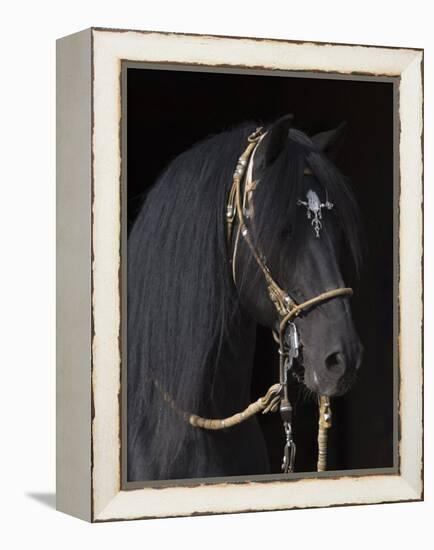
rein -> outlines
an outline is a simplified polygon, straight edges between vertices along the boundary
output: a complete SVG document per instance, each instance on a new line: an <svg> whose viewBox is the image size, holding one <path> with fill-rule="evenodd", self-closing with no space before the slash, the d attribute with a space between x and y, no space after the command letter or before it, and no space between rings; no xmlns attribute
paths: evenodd
<svg viewBox="0 0 434 550"><path fill-rule="evenodd" d="M279 317L279 332L273 331L273 336L278 344L279 362L279 382L271 386L265 395L249 405L244 410L226 418L218 419L205 418L179 409L176 403L154 379L154 384L162 394L165 401L193 427L211 430L225 429L239 424L259 413L280 412L285 434L285 441L282 466L283 473L293 472L294 466L296 447L292 434L292 408L288 395L288 374L299 351L298 333L293 320L302 312L332 298L353 294L352 288L339 288L322 293L299 304L284 290L280 287L272 276L265 259L252 242L245 219L246 207L252 210L254 205L248 204L256 184L252 179L254 154L258 145L266 134L259 128L248 137L248 144L238 161L234 174L226 211L228 246L232 240L233 226L237 219L238 225L231 262L234 282L236 285L236 261L239 239L243 238L262 273L266 282L268 295L276 310ZM331 426L331 412L329 396L319 396L318 454L317 471L325 471L327 459L327 431ZM241 189L244 180L244 191ZM311 173L308 169L304 173Z"/></svg>

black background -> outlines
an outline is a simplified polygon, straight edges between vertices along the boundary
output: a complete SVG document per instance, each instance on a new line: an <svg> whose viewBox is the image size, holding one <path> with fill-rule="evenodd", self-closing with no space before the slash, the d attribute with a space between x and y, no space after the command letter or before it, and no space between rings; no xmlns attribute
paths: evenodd
<svg viewBox="0 0 434 550"><path fill-rule="evenodd" d="M349 177L360 209L366 237L368 253L359 283L351 279L345 282L355 289L352 306L354 320L365 349L364 359L356 385L347 395L332 399L333 425L329 435L329 469L350 469L393 467L393 122L393 84L389 82L357 81L279 76L216 73L128 68L127 73L127 177L128 227L132 224L147 190L167 164L177 155L208 135L222 131L247 120L267 123L288 112L295 115L294 125L310 134L335 127L342 121L347 121L347 135L336 163L343 173ZM294 389L292 395L295 409L294 428L297 445L296 471L314 471L316 466L317 404L303 393ZM278 377L276 347L268 330L258 327L252 399L257 399ZM260 417L269 452L273 473L279 473L282 449L282 435L280 419L277 414Z"/></svg>

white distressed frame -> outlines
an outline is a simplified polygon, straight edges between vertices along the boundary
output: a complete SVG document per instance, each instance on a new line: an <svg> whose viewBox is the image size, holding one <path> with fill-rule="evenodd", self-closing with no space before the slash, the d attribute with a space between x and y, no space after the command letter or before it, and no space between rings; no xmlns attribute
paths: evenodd
<svg viewBox="0 0 434 550"><path fill-rule="evenodd" d="M423 239L422 216L423 191L422 187L423 165L422 153L423 121L423 54L422 50L292 42L269 40L99 29L80 32L90 43L92 90L92 172L89 191L92 201L91 233L92 251L92 336L90 368L92 411L91 442L92 452L88 459L90 481L82 484L89 499L84 510L81 504L72 507L64 494L60 508L91 521L177 516L201 513L224 513L248 510L264 510L417 500L423 497L422 346L422 269ZM344 74L362 74L399 77L399 151L400 173L399 222L399 293L400 310L399 413L400 423L399 438L400 474L349 476L336 478L316 477L307 479L215 484L122 490L120 470L120 317L121 167L120 144L121 94L121 60L207 66L220 65L291 71L320 71ZM59 465L61 478L72 475L64 453ZM68 422L60 407L59 431L66 429ZM82 437L87 441L88 433L83 429ZM61 40L68 44L73 36ZM68 400L67 391L61 398Z"/></svg>

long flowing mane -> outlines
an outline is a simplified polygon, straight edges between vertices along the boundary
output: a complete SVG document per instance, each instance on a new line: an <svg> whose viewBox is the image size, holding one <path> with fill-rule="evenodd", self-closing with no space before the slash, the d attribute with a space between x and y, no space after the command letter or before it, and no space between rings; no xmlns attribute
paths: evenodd
<svg viewBox="0 0 434 550"><path fill-rule="evenodd" d="M188 423L174 421L173 410L163 402L153 380L175 399L180 408L200 414L206 413L212 401L212 384L222 347L237 338L241 311L232 280L226 240L225 211L234 168L249 135L257 126L250 123L208 138L176 158L167 168L150 191L133 226L128 243L128 449L138 445L145 449L150 468L158 463L158 471L165 473L185 443ZM343 178L336 169L315 147L307 135L292 129L284 150L264 175L257 192L258 209L255 215L256 233L267 242L278 242L277 236L290 220L297 220L296 200L302 190L303 168L307 163L335 204L338 217L356 265L361 261L357 233L358 224L355 204ZM294 231L290 246L296 249L300 244ZM278 250L270 250L271 266L278 257Z"/></svg>

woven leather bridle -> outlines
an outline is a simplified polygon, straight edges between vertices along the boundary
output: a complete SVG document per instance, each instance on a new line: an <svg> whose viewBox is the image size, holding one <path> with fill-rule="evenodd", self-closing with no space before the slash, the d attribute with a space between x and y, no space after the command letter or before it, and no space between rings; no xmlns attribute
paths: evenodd
<svg viewBox="0 0 434 550"><path fill-rule="evenodd" d="M272 333L279 347L279 383L273 384L264 396L252 403L244 410L224 419L216 419L204 418L194 414L180 410L176 403L155 380L154 384L158 387L166 401L194 427L210 430L224 429L241 423L259 412L263 413L280 411L286 438L282 467L284 473L293 472L296 448L292 435L292 408L288 395L287 375L298 352L298 344L292 345L286 341L285 336L289 327L297 339L296 327L291 321L301 313L331 298L353 294L352 288L339 288L322 293L299 304L286 291L282 289L273 277L262 254L253 243L245 218L246 207L253 211L251 198L255 185L253 178L253 161L255 150L266 134L259 128L248 137L248 145L240 157L233 175L233 180L228 200L226 214L228 247L232 247L232 240L235 222L238 223L231 262L234 282L236 285L236 264L238 245L241 236L249 249L265 279L268 295L276 310L279 318L278 330ZM331 410L328 396L319 396L319 407L318 456L317 470L323 472L326 468L327 440L327 430L331 425ZM308 169L304 173L311 173Z"/></svg>

